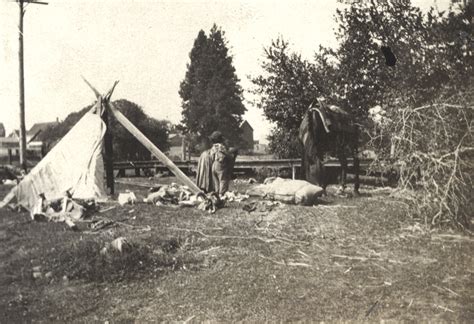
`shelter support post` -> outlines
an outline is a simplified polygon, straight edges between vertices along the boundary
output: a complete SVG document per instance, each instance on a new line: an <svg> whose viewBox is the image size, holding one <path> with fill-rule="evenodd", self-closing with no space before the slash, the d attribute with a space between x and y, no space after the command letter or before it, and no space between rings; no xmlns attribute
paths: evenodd
<svg viewBox="0 0 474 324"><path fill-rule="evenodd" d="M112 133L110 128L109 115L108 109L104 109L102 115L102 119L106 126L106 131L104 137L104 152L103 156L106 176L106 186L109 194L114 196L114 184L113 161L113 154ZM101 104L103 103L99 98Z"/></svg>
<svg viewBox="0 0 474 324"><path fill-rule="evenodd" d="M139 130L112 104L110 104L110 110L116 119L141 143L169 169L181 182L189 187L192 192L196 193L200 193L202 192L193 181L186 176L174 163Z"/></svg>
<svg viewBox="0 0 474 324"><path fill-rule="evenodd" d="M184 162L186 159L186 150L187 150L186 146L186 142L184 136L182 139L181 147L182 153L181 151L182 155L181 153L181 158Z"/></svg>

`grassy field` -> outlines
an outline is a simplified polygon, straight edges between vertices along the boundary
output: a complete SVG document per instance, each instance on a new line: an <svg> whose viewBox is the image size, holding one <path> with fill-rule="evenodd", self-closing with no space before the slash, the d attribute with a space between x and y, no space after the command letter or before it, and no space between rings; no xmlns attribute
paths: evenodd
<svg viewBox="0 0 474 324"><path fill-rule="evenodd" d="M469 322L474 321L473 239L447 230L430 230L418 225L408 213L406 205L388 196L386 192L363 188L361 198L327 196L318 206L306 207L289 205L268 207L262 203L254 212L245 212L242 207L249 201L229 203L214 214L190 208L160 207L142 204L121 207L111 203L100 208L117 207L93 216L114 220L113 224L96 232L91 231L87 222L79 224L80 231L71 231L63 224L30 221L28 214L0 210L0 323L35 322L76 322L221 321L379 321L383 320L402 321ZM117 237L125 237L132 247L122 253L111 251L101 254L101 250ZM147 188L119 183L118 191L131 190L143 198ZM232 189L242 191L249 185L239 184ZM9 188L0 186L0 196L4 196Z"/></svg>

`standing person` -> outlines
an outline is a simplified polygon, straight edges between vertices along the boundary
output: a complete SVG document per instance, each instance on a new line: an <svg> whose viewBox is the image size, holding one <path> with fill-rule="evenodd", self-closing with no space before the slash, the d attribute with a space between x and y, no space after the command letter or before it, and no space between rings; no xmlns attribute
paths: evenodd
<svg viewBox="0 0 474 324"><path fill-rule="evenodd" d="M221 196L228 190L236 157L238 153L237 149L228 149L224 143L225 141L221 132L215 130L209 138L212 145L210 149L203 151L199 159L198 166L196 183L199 188L208 193L213 191L217 193Z"/></svg>
<svg viewBox="0 0 474 324"><path fill-rule="evenodd" d="M211 153L211 149L209 148L204 150L201 154L199 158L197 172L196 185L206 193L210 192L215 191L214 185L212 177L212 171L213 157Z"/></svg>
<svg viewBox="0 0 474 324"><path fill-rule="evenodd" d="M212 145L210 152L213 161L212 166L212 176L214 188L217 193L221 196L228 190L230 180L228 175L229 157L228 149L224 143L224 138L221 132L216 131L211 134L210 138Z"/></svg>

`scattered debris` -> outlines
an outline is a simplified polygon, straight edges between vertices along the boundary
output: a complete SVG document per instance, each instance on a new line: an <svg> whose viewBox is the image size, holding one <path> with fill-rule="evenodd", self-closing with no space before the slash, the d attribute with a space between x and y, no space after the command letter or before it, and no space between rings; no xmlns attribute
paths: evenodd
<svg viewBox="0 0 474 324"><path fill-rule="evenodd" d="M193 194L189 187L176 184L175 182L169 185L164 185L159 187L151 188L147 197L143 201L146 203L153 204L158 206L169 205L178 205L184 207L196 207L201 210L209 211L210 213L214 213L218 208L222 208L224 205L224 201L220 199L216 193L212 192L205 195L203 193Z"/></svg>
<svg viewBox="0 0 474 324"><path fill-rule="evenodd" d="M428 230L429 229L425 226L418 224L420 223L416 223L413 225L411 225L404 228L402 228L402 230L407 231L414 233L420 233L422 234L427 232Z"/></svg>
<svg viewBox="0 0 474 324"><path fill-rule="evenodd" d="M94 222L90 224L90 229L93 231L97 231L104 228L114 224L115 223L111 220L105 219L101 219L99 220Z"/></svg>
<svg viewBox="0 0 474 324"><path fill-rule="evenodd" d="M357 206L349 205L341 205L337 204L339 205L316 205L312 207L317 208L330 208L328 209L335 208L357 208Z"/></svg>
<svg viewBox="0 0 474 324"><path fill-rule="evenodd" d="M198 254L207 254L212 251L214 251L221 248L220 246L214 246L216 247L209 248L209 249L198 252Z"/></svg>
<svg viewBox="0 0 474 324"><path fill-rule="evenodd" d="M263 201L253 201L245 204L242 208L245 211L249 212L249 213L254 211L261 212L266 212L271 211L276 207L281 207L283 206L281 202L279 201L273 201L265 200Z"/></svg>
<svg viewBox="0 0 474 324"><path fill-rule="evenodd" d="M434 307L442 310L445 312L448 312L446 311L453 313L454 313L454 311L444 306L440 305L434 304Z"/></svg>
<svg viewBox="0 0 474 324"><path fill-rule="evenodd" d="M454 295L454 296L461 297L459 294L448 288L444 287L440 287L434 284L432 284L432 286L442 291L446 291Z"/></svg>
<svg viewBox="0 0 474 324"><path fill-rule="evenodd" d="M8 186L13 186L17 184L17 181L9 179L5 179L2 181L3 185Z"/></svg>
<svg viewBox="0 0 474 324"><path fill-rule="evenodd" d="M239 202L246 200L250 197L249 196L248 194L240 194L242 193L227 191L222 197L223 200L227 201L232 202L232 201Z"/></svg>
<svg viewBox="0 0 474 324"><path fill-rule="evenodd" d="M119 194L117 199L119 204L122 206L126 205L124 204L129 204L133 205L136 203L137 199L134 193L128 190L124 193L121 193Z"/></svg>
<svg viewBox="0 0 474 324"><path fill-rule="evenodd" d="M302 241L298 241L276 236L277 235L272 235L272 238L261 237L254 235L247 236L225 235L209 235L204 233L200 230L183 228L178 228L174 227L172 228L168 228L169 230L184 231L198 234L205 238L220 239L227 239L250 240L257 240L264 243L275 243L275 242L288 244L295 245L302 245L307 246L311 244L310 242Z"/></svg>
<svg viewBox="0 0 474 324"><path fill-rule="evenodd" d="M188 323L197 316L195 315L193 315L191 316L184 321L184 323Z"/></svg>
<svg viewBox="0 0 474 324"><path fill-rule="evenodd" d="M42 273L40 272L33 272L33 278L38 279L42 277Z"/></svg>
<svg viewBox="0 0 474 324"><path fill-rule="evenodd" d="M437 240L445 242L474 242L474 240L473 238L469 236L465 236L452 234L437 234L431 236L431 240Z"/></svg>
<svg viewBox="0 0 474 324"><path fill-rule="evenodd" d="M200 204L199 203L198 209L205 211L207 211L210 213L215 213L217 209L222 208L224 205L224 201L220 199L218 194L214 192L210 192L212 193L207 194L204 201Z"/></svg>
<svg viewBox="0 0 474 324"><path fill-rule="evenodd" d="M156 204L158 201L162 204L177 204L181 201L189 201L193 194L188 186L179 185L175 183L171 183L170 185L165 185L158 187L151 188L149 191L149 195L144 200L145 203L149 203Z"/></svg>
<svg viewBox="0 0 474 324"><path fill-rule="evenodd" d="M279 265L289 266L293 266L309 268L313 267L309 264L300 262L293 262L291 261L287 262L286 260L278 261L274 260L270 258L259 255L260 258L267 260Z"/></svg>
<svg viewBox="0 0 474 324"><path fill-rule="evenodd" d="M43 277L41 270L42 267L40 266L36 266L32 268L33 274L32 274L34 279L39 279Z"/></svg>
<svg viewBox="0 0 474 324"><path fill-rule="evenodd" d="M106 255L112 249L121 253L125 252L130 250L132 246L127 240L127 239L123 237L119 237L110 242L111 243L106 243L104 247L100 250L100 254L102 255Z"/></svg>
<svg viewBox="0 0 474 324"><path fill-rule="evenodd" d="M239 184L251 184L258 183L258 181L254 178L250 178L248 179L237 179L233 180L234 183Z"/></svg>
<svg viewBox="0 0 474 324"><path fill-rule="evenodd" d="M399 260L380 258L366 257L354 256L340 255L336 254L332 254L332 257L337 258L350 260L355 261L359 261L363 262L370 261L384 261L395 264L406 264L406 262L398 261Z"/></svg>
<svg viewBox="0 0 474 324"><path fill-rule="evenodd" d="M131 248L131 244L127 241L127 239L123 237L118 237L120 238L117 238L110 243L111 247L112 247L121 253L124 251L128 250Z"/></svg>
<svg viewBox="0 0 474 324"><path fill-rule="evenodd" d="M108 211L112 210L116 208L116 206L111 206L111 207L103 209L104 210L100 210L97 212L101 213L104 213Z"/></svg>
<svg viewBox="0 0 474 324"><path fill-rule="evenodd" d="M72 230L78 230L75 222L84 218L87 210L95 209L95 202L73 200L70 193L67 190L63 198L51 200L47 200L44 194L40 194L39 198L33 207L30 214L32 220L38 221L42 221L65 222Z"/></svg>
<svg viewBox="0 0 474 324"><path fill-rule="evenodd" d="M249 212L249 213L256 210L257 208L257 202L251 202L246 204L241 208L245 211Z"/></svg>

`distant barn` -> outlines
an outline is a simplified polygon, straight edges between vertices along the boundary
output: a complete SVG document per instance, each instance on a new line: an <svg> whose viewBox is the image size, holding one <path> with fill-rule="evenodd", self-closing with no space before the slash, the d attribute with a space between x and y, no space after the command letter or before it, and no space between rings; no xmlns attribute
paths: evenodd
<svg viewBox="0 0 474 324"><path fill-rule="evenodd" d="M253 151L254 147L254 136L253 131L254 131L252 127L248 122L247 120L243 120L240 125L239 127L241 131L241 140L242 138L241 144L241 148L242 150Z"/></svg>
<svg viewBox="0 0 474 324"><path fill-rule="evenodd" d="M3 123L0 123L0 137L5 137L5 129Z"/></svg>

